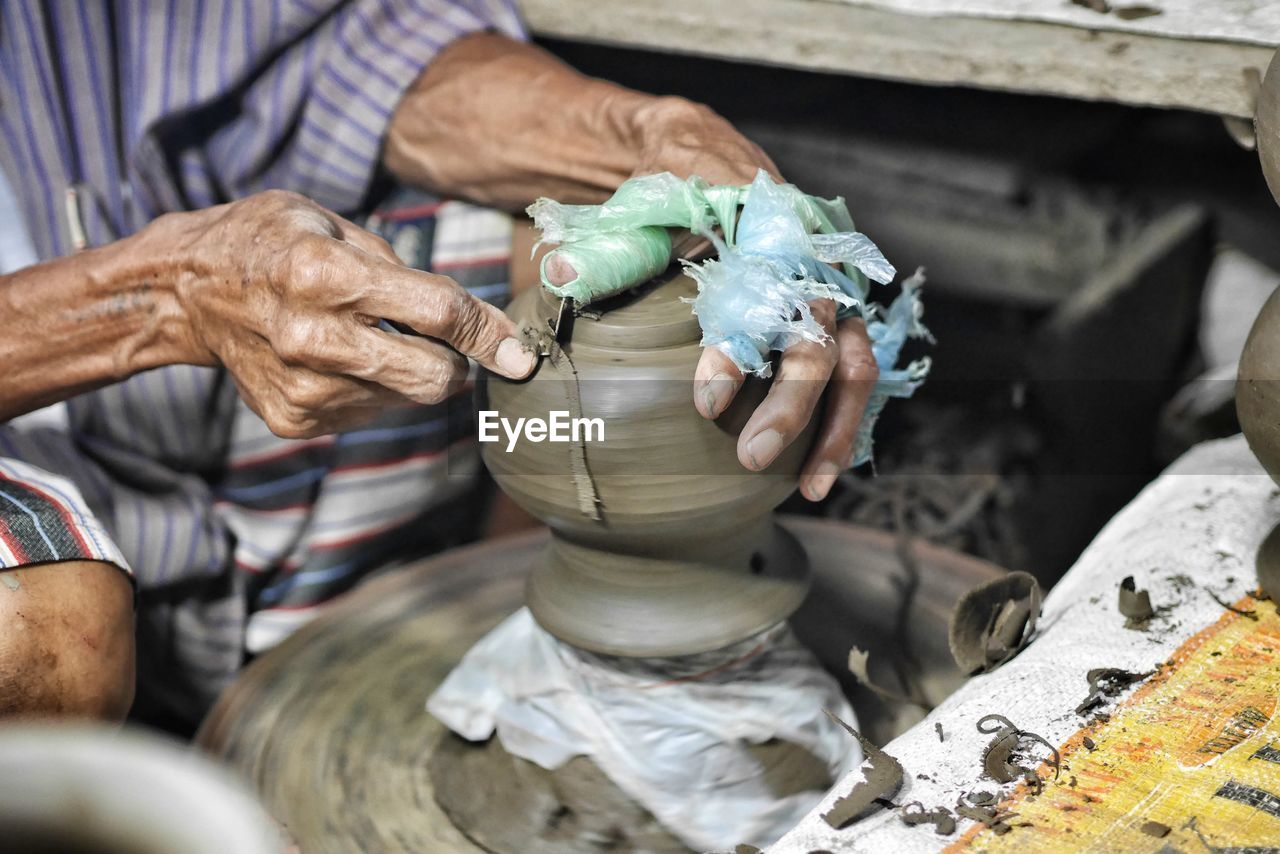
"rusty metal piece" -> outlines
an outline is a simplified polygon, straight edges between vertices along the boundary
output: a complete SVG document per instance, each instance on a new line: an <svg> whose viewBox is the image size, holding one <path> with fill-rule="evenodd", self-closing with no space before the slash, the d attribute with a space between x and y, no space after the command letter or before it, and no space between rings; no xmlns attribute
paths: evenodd
<svg viewBox="0 0 1280 854"><path fill-rule="evenodd" d="M863 779L857 782L849 793L838 799L822 817L834 829L843 829L865 815L882 800L893 796L900 787L903 779L903 769L898 761L882 751L852 727L827 710L828 716L858 741L864 753L864 762L862 768Z"/></svg>
<svg viewBox="0 0 1280 854"><path fill-rule="evenodd" d="M1038 581L1028 573L1015 571L971 590L958 602L950 620L949 641L953 658L963 672L971 674L990 671L1014 657L1030 641L1039 615L1042 596Z"/></svg>

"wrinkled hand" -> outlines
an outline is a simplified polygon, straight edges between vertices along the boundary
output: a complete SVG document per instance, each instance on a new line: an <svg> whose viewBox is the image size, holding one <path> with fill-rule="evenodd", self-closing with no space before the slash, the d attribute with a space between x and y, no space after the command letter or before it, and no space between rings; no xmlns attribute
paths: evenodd
<svg viewBox="0 0 1280 854"><path fill-rule="evenodd" d="M298 195L271 190L240 201L192 213L171 214L154 221L139 237L170 264L188 330L191 363L225 365L247 403L277 435L293 439L321 435L364 422L389 405L439 402L455 392L467 376L466 355L507 377L520 378L532 372L535 358L520 347L514 325L502 312L474 298L449 278L405 268L384 241ZM398 322L427 337L395 334L378 328L380 318Z"/></svg>
<svg viewBox="0 0 1280 854"><path fill-rule="evenodd" d="M763 470L804 431L826 391L822 423L800 475L801 494L815 502L826 497L840 472L851 466L857 430L879 372L863 320L854 316L836 322L836 306L832 300L816 300L809 303L814 316L832 338L823 345L806 341L793 345L781 355L777 372L764 401L759 405L740 434L737 449L739 460L748 470ZM697 410L706 418L717 418L735 397L745 378L731 360L717 348L706 347L695 370L694 397Z"/></svg>
<svg viewBox="0 0 1280 854"><path fill-rule="evenodd" d="M828 299L809 303L814 316L833 339L824 345L804 342L791 347L782 355L775 379L765 399L750 418L738 441L738 457L743 466L754 471L766 468L807 426L826 390L826 405L821 426L800 477L801 492L815 502L827 496L839 473L851 464L857 428L878 373L863 320L855 317L836 322L836 304ZM648 103L637 115L640 157L635 176L669 171L681 177L697 175L714 184L746 184L763 168L777 180L783 180L770 157L709 108L677 98L657 98ZM745 378L731 360L716 348L705 348L695 372L694 404L704 417L715 419L731 404ZM709 248L705 240L686 233L673 241L673 257L697 258ZM553 285L572 281L577 274L564 259L553 254L545 269Z"/></svg>
<svg viewBox="0 0 1280 854"><path fill-rule="evenodd" d="M725 119L706 106L675 97L653 98L636 112L635 121L639 142L639 160L632 174L637 176L669 171L683 178L697 175L712 184L748 184L762 167L778 181L782 179L777 167L762 149L744 136Z"/></svg>

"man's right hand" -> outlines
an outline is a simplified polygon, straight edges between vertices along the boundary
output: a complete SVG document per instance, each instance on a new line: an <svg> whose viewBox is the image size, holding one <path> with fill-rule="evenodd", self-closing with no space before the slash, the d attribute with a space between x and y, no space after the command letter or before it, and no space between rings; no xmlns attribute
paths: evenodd
<svg viewBox="0 0 1280 854"><path fill-rule="evenodd" d="M440 402L457 390L467 375L466 355L504 376L519 379L532 372L536 358L518 342L516 326L501 311L473 297L449 278L404 267L385 241L296 194L270 190L224 206L160 217L135 237L136 250L164 262L163 278L172 275L185 324L189 363L225 365L246 401L280 437L303 438L333 432L370 419L382 408L409 400L424 404ZM424 336L401 335L378 328L381 319L397 322Z"/></svg>

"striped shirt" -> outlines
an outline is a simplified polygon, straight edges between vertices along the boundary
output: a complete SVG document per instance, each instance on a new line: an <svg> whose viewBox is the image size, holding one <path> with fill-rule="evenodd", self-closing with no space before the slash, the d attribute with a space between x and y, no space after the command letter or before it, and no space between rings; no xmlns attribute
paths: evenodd
<svg viewBox="0 0 1280 854"><path fill-rule="evenodd" d="M124 237L161 212L204 207L275 186L301 192L344 214L372 210L368 224L387 238L406 263L451 275L481 298L504 301L511 226L505 215L403 189L386 196L376 190L382 139L399 97L443 46L464 33L488 29L523 36L517 14L506 0L125 0L84 2L0 3L0 161L14 188L40 258ZM68 401L68 426L0 424L0 566L79 558L105 559L133 573L138 589L139 713L188 725L197 718L252 652L263 651L315 614L316 608L388 562L454 544L474 526L473 494L478 466L470 400L459 397L435 407L404 406L359 430L305 441L281 440L240 400L230 377L220 369L172 365Z"/></svg>

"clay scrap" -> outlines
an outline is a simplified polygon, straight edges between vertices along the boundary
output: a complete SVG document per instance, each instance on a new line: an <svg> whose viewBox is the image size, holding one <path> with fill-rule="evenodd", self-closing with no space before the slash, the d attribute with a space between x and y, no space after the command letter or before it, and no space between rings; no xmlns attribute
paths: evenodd
<svg viewBox="0 0 1280 854"><path fill-rule="evenodd" d="M1225 601L1220 597L1211 591L1207 591L1212 599L1218 604L1226 610L1254 621L1259 620L1256 611L1249 609L1244 609L1236 607L1230 603Z"/></svg>
<svg viewBox="0 0 1280 854"><path fill-rule="evenodd" d="M955 806L955 812L962 817L980 822L998 835L1002 835L1010 831L1013 827L1007 822L1016 816L1016 813L1008 812L1001 813L995 803L995 799L989 793L979 792L972 795L962 794Z"/></svg>
<svg viewBox="0 0 1280 854"><path fill-rule="evenodd" d="M563 300L561 310L557 315L555 326L547 319L547 327L542 329L527 325L520 330L524 348L547 358L564 385L566 402L571 419L579 419L583 417L580 388L577 370L570 357L561 347L556 337L560 316L563 312ZM593 520L600 521L602 503L596 489L594 480L587 466L585 439L569 443L569 467L577 495L579 513Z"/></svg>
<svg viewBox="0 0 1280 854"><path fill-rule="evenodd" d="M1266 597L1274 601L1280 601L1280 525L1268 534L1259 547L1256 557L1256 567L1258 584L1261 592L1265 593Z"/></svg>
<svg viewBox="0 0 1280 854"><path fill-rule="evenodd" d="M1126 619L1125 627L1131 629L1142 629L1155 613L1151 604L1149 592L1144 589L1137 589L1133 576L1126 576L1121 583L1118 596L1118 610Z"/></svg>
<svg viewBox="0 0 1280 854"><path fill-rule="evenodd" d="M1106 0L1071 0L1072 4L1103 14L1113 14L1124 20L1135 20L1147 17L1157 16L1163 13L1160 9L1153 6L1143 4L1115 6Z"/></svg>
<svg viewBox="0 0 1280 854"><path fill-rule="evenodd" d="M1109 699L1116 697L1126 688L1150 676L1151 672L1137 673L1118 668L1095 668L1086 673L1090 692L1075 710L1077 714L1084 715Z"/></svg>
<svg viewBox="0 0 1280 854"><path fill-rule="evenodd" d="M953 658L962 671L968 674L990 671L1011 659L1029 642L1039 617L1042 593L1036 578L1025 572L1015 571L968 591L958 602L952 614L949 627L949 643Z"/></svg>
<svg viewBox="0 0 1280 854"><path fill-rule="evenodd" d="M1157 838L1163 838L1169 834L1171 829L1170 827L1162 823L1154 821L1146 821L1140 828L1141 832L1147 835Z"/></svg>
<svg viewBox="0 0 1280 854"><path fill-rule="evenodd" d="M895 794L902 784L904 770L898 761L881 750L850 725L827 710L828 716L857 740L863 749L864 759L861 769L863 779L857 782L849 793L838 799L822 817L832 829L843 829Z"/></svg>
<svg viewBox="0 0 1280 854"><path fill-rule="evenodd" d="M892 704L904 704L919 705L918 702L902 694L880 686L871 679L868 670L868 653L854 645L849 652L847 663L848 669L858 682L866 687L887 703Z"/></svg>
<svg viewBox="0 0 1280 854"><path fill-rule="evenodd" d="M936 834L943 836L949 836L955 832L956 828L955 819L951 811L943 807L938 807L931 810L926 810L921 802L917 801L903 805L900 809L899 814L903 822L911 826L923 824L932 824Z"/></svg>
<svg viewBox="0 0 1280 854"><path fill-rule="evenodd" d="M977 724L978 731L985 734L994 733L994 737L985 750L983 756L984 772L999 783L1006 783L1022 780L1038 794L1042 788L1042 782L1035 770L1018 763L1016 759L1017 754L1025 749L1025 742L1038 742L1048 748L1052 754L1051 765L1054 769L1056 780L1060 772L1061 760L1058 750L1042 736L1020 729L1007 718L998 714L989 714L980 719Z"/></svg>

